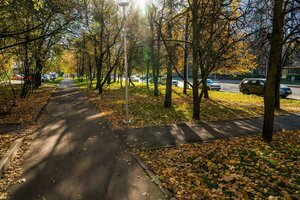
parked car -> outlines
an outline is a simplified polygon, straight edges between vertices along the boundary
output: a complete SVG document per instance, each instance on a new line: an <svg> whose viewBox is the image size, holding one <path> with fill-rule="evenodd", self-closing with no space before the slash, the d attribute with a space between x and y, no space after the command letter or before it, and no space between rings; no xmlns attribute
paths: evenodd
<svg viewBox="0 0 300 200"><path fill-rule="evenodd" d="M51 82L52 81L56 79L56 75L55 74L51 74L49 75L50 77Z"/></svg>
<svg viewBox="0 0 300 200"><path fill-rule="evenodd" d="M50 76L47 74L43 74L41 77L42 82L45 82L50 81Z"/></svg>
<svg viewBox="0 0 300 200"><path fill-rule="evenodd" d="M242 92L244 94L264 94L266 82L266 79L252 78L246 78L239 84L240 92ZM282 98L286 98L287 96L292 94L292 90L288 87L284 85L280 85L280 95Z"/></svg>
<svg viewBox="0 0 300 200"><path fill-rule="evenodd" d="M20 75L15 74L11 76L11 80L22 80L22 76Z"/></svg>
<svg viewBox="0 0 300 200"><path fill-rule="evenodd" d="M132 78L131 76L131 81L134 82L141 82L141 79L135 76L133 76Z"/></svg>
<svg viewBox="0 0 300 200"><path fill-rule="evenodd" d="M207 79L206 83L207 85L207 89L209 90L220 91L221 89L221 85L217 83L210 79ZM203 87L202 82L199 87L201 88Z"/></svg>
<svg viewBox="0 0 300 200"><path fill-rule="evenodd" d="M284 85L280 85L280 95L282 98L286 98L288 96L292 94L292 92L291 88L288 87Z"/></svg>
<svg viewBox="0 0 300 200"><path fill-rule="evenodd" d="M35 78L35 74L30 74L26 76L24 76L24 81L30 82L34 82Z"/></svg>
<svg viewBox="0 0 300 200"><path fill-rule="evenodd" d="M172 80L172 85L177 87L179 83L178 80Z"/></svg>
<svg viewBox="0 0 300 200"><path fill-rule="evenodd" d="M162 77L161 79L161 83L165 85L167 81L167 77ZM177 87L179 83L179 81L177 80L172 80L172 85Z"/></svg>

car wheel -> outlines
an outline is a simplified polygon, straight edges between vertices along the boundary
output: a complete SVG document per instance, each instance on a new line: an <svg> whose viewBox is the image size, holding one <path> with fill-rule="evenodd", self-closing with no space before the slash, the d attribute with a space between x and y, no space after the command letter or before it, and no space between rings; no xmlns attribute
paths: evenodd
<svg viewBox="0 0 300 200"><path fill-rule="evenodd" d="M210 90L210 88L211 87L207 86L207 90Z"/></svg>
<svg viewBox="0 0 300 200"><path fill-rule="evenodd" d="M286 98L288 96L286 95L281 95L282 98Z"/></svg>
<svg viewBox="0 0 300 200"><path fill-rule="evenodd" d="M249 90L245 89L244 91L243 89L243 94L249 95L250 94Z"/></svg>

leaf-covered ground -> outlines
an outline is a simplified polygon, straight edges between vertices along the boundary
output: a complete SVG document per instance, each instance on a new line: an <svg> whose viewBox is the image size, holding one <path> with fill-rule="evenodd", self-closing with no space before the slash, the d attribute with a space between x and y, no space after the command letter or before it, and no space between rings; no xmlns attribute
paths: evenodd
<svg viewBox="0 0 300 200"><path fill-rule="evenodd" d="M17 123L26 124L30 123L35 112L46 102L53 91L55 85L45 84L34 92L29 95L29 97L23 99L19 97L19 94L17 97L16 104L13 108L10 114L6 115L0 115L0 123Z"/></svg>
<svg viewBox="0 0 300 200"><path fill-rule="evenodd" d="M12 143L23 136L24 136L23 134L11 133L9 134L1 134L0 137L0 160L4 154L5 154L12 144Z"/></svg>
<svg viewBox="0 0 300 200"><path fill-rule="evenodd" d="M164 97L163 93L156 97L153 94L153 89L147 90L145 84L139 84L137 83L135 87L130 87L130 117L132 121L132 127L157 126L192 121L192 96L190 90L187 95L182 94L182 89L177 87L173 87L173 106L169 109L163 108ZM238 119L256 117L262 116L263 112L263 98L255 95L245 95L237 93L221 92L210 91L210 99L203 99L202 105L201 116L203 121L212 121ZM113 124L113 128L125 128L123 121L125 117L124 102L124 88L120 90L120 84L113 84L106 87L103 95L99 95L95 89L89 90L86 89L86 82L81 83L75 80L75 83L82 88L82 90L94 104L98 107L104 117ZM291 112L300 113L300 101L294 100L282 99L282 109L284 109L276 114L278 114ZM164 91L164 86L159 86L160 91Z"/></svg>
<svg viewBox="0 0 300 200"><path fill-rule="evenodd" d="M228 140L218 140L214 142L206 144L189 144L171 148L143 151L138 153L141 158L149 165L151 169L162 181L164 186L172 191L178 199L249 199L300 199L300 131L289 132L284 131L274 136L274 140L271 144L267 144L261 140L261 137L257 136L239 138L235 138Z"/></svg>
<svg viewBox="0 0 300 200"><path fill-rule="evenodd" d="M40 124L43 119L41 116L36 124L31 125L26 127L26 129L20 130L13 133L8 134L15 139L19 138L20 137L24 137L24 140L19 150L11 162L3 176L0 180L0 200L3 200L8 198L8 193L7 191L9 187L16 184L20 184L26 181L21 175L22 173L21 163L22 163L31 144L33 140L32 134L34 134L40 126ZM0 145L2 145L6 141L1 135L0 138ZM2 147L1 148L1 152L3 152ZM14 142L11 140L10 138L10 142Z"/></svg>

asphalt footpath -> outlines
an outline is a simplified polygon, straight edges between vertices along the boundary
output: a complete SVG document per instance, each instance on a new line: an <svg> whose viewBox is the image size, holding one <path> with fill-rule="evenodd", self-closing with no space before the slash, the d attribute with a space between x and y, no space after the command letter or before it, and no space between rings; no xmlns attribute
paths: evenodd
<svg viewBox="0 0 300 200"><path fill-rule="evenodd" d="M86 99L81 93L76 86L72 84L70 80L64 80L52 97L46 109L45 119L38 133L38 137L33 143L22 164L23 176L26 182L13 186L9 191L10 199L19 200L80 200L131 200L166 199L159 189L146 174L140 165L127 153L124 141L111 130L110 124L101 117L98 112Z"/></svg>
<svg viewBox="0 0 300 200"><path fill-rule="evenodd" d="M263 118L254 118L253 119L233 120L212 122L190 123L186 123L157 127L136 128L125 130L123 135L126 135L126 143L138 149L153 149L174 146L182 144L197 142L209 142L218 139L226 139L236 137L240 137L261 134L263 123ZM294 114L278 116L275 119L275 126L274 128L275 132L283 130L300 130L300 115Z"/></svg>

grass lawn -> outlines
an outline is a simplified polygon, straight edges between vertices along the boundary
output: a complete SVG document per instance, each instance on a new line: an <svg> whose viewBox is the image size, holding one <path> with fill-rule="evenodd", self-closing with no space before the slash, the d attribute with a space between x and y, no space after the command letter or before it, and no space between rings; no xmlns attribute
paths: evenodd
<svg viewBox="0 0 300 200"><path fill-rule="evenodd" d="M159 88L162 93L159 97L153 96L153 89L147 90L145 84L136 84L136 87L130 87L130 117L132 121L132 127L138 127L162 125L192 121L192 95L190 90L187 96L182 93L182 89L177 87L173 87L173 106L169 109L163 108L164 96L164 86L160 86ZM237 119L256 117L262 116L263 112L263 98L255 95L245 95L237 93L221 92L210 91L210 99L203 99L201 114L202 121L211 121ZM120 90L120 84L113 84L106 87L103 95L98 95L96 90L87 90L85 81L82 82L74 81L97 107L98 107L104 117L113 124L114 128L124 128L125 126L122 121L125 117L124 100L124 88ZM300 113L300 101L294 100L282 99L282 110L276 114L289 113ZM93 86L95 86L95 81Z"/></svg>
<svg viewBox="0 0 300 200"><path fill-rule="evenodd" d="M60 83L64 78L63 77L59 77L54 80L52 81L48 81L44 84L56 85Z"/></svg>
<svg viewBox="0 0 300 200"><path fill-rule="evenodd" d="M300 199L300 131L288 132L284 131L275 135L274 140L271 144L267 144L258 136L252 137L234 138L227 140L218 140L211 143L203 144L189 144L171 148L143 151L138 153L141 158L149 165L151 169L161 180L164 186L174 193L178 199L273 199Z"/></svg>

